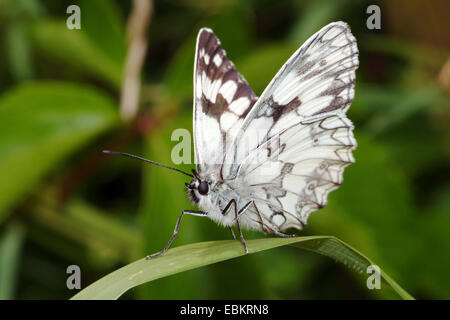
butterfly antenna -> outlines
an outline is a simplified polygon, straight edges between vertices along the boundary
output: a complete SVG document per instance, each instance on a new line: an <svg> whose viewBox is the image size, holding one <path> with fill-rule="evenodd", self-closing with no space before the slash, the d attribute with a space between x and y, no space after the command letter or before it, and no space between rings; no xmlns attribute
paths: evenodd
<svg viewBox="0 0 450 320"><path fill-rule="evenodd" d="M201 182L201 180L196 170L192 169L192 172L195 178L200 182Z"/></svg>
<svg viewBox="0 0 450 320"><path fill-rule="evenodd" d="M154 161L150 160L134 155L126 153L113 151L105 150L101 151L106 154L117 155L127 156L128 157L140 160L159 166L176 171L184 174L192 178L196 178L194 176L188 173L183 171L176 168L171 167L163 164L158 163Z"/></svg>

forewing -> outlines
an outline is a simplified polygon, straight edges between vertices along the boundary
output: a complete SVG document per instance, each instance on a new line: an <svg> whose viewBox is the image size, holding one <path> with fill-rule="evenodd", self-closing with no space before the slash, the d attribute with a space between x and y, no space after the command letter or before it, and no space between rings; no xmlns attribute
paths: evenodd
<svg viewBox="0 0 450 320"><path fill-rule="evenodd" d="M237 71L232 62L226 57L226 53L222 48L218 39L210 29L204 28L198 33L194 73L194 119L193 123L196 166L199 172L214 170L220 171L224 158L225 153L241 127L245 117L257 99L247 82Z"/></svg>
<svg viewBox="0 0 450 320"><path fill-rule="evenodd" d="M296 124L309 123L338 114L344 115L354 97L354 91L355 71L358 66L358 51L355 39L351 33L348 25L342 22L335 22L326 26L311 37L298 49L280 70L265 90L254 106L247 115L234 141L226 154L225 165L222 169L222 176L227 177L235 177L240 165L249 154L264 142L286 129Z"/></svg>

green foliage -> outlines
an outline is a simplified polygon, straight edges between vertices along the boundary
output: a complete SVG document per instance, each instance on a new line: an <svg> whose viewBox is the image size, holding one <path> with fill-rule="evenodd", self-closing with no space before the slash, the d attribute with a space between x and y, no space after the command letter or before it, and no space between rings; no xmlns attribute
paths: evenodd
<svg viewBox="0 0 450 320"><path fill-rule="evenodd" d="M4 219L11 205L20 197L27 192L50 170L60 161L98 135L116 124L117 118L114 108L114 103L106 96L96 91L81 85L47 82L26 84L9 91L0 98L0 151L0 174L2 178L0 182L0 221Z"/></svg>
<svg viewBox="0 0 450 320"><path fill-rule="evenodd" d="M19 268L19 257L24 237L24 230L22 226L15 224L9 226L0 239L0 300L12 299L15 294L15 289L17 278L17 272Z"/></svg>
<svg viewBox="0 0 450 320"><path fill-rule="evenodd" d="M227 240L229 241L203 242L189 245L170 250L162 256L151 260L142 259L128 265L106 276L75 295L72 299L117 299L126 291L141 284L166 276L202 266L245 255L242 245L239 241ZM343 242L333 237L323 236L311 236L296 238L273 238L252 240L247 243L250 254L288 244L330 257L359 272L365 271L373 262ZM414 299L385 273L381 270L381 278L404 299Z"/></svg>
<svg viewBox="0 0 450 320"><path fill-rule="evenodd" d="M112 57L108 55L108 51L104 51L95 40L90 39L84 32L70 32L62 21L48 21L43 21L33 27L33 37L37 47L45 56L54 59L60 60L66 64L86 74L96 76L100 79L104 80L118 89L121 83L122 69L122 65Z"/></svg>

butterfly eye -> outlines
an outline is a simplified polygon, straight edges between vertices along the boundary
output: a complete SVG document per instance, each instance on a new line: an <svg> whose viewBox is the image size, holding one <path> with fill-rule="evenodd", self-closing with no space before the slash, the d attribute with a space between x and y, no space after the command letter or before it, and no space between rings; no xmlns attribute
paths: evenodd
<svg viewBox="0 0 450 320"><path fill-rule="evenodd" d="M209 189L208 183L206 181L202 181L199 185L198 188L199 193L202 195L206 195L208 193Z"/></svg>

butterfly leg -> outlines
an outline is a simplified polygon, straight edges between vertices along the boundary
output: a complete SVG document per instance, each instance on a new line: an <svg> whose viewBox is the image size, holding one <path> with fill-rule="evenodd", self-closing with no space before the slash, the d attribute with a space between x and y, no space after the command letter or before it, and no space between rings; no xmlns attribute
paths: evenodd
<svg viewBox="0 0 450 320"><path fill-rule="evenodd" d="M237 221L238 219L245 211L252 203L253 205L253 201L249 201L245 206L244 204L244 207L239 210L238 215L234 218L236 219L233 219Z"/></svg>
<svg viewBox="0 0 450 320"><path fill-rule="evenodd" d="M227 215L229 211L232 204L235 203L233 198L233 200L230 201L227 205L222 212L222 215ZM237 239L233 230L231 226L229 228L232 234L233 239L236 240L237 240Z"/></svg>
<svg viewBox="0 0 450 320"><path fill-rule="evenodd" d="M231 226L229 228L232 234L234 240L238 240L237 239L233 230Z"/></svg>
<svg viewBox="0 0 450 320"><path fill-rule="evenodd" d="M230 210L232 205L234 205L235 219L239 233L240 239L242 244L243 244L246 254L248 254L248 249L239 224L238 218L241 213L246 210L251 203L252 202L247 203L238 213L236 201L237 200L233 199L229 201L229 202L221 213L224 215L228 214L229 210ZM230 226L230 229L232 233L234 239L237 240L235 235L234 232Z"/></svg>
<svg viewBox="0 0 450 320"><path fill-rule="evenodd" d="M168 250L176 236L177 236L181 221L184 214L188 214L198 216L206 216L207 214L206 212L191 210L183 210L178 219L175 227L174 232L169 241L163 250L162 250L158 253L152 255L148 255L146 258L147 260L160 256L166 252Z"/></svg>
<svg viewBox="0 0 450 320"><path fill-rule="evenodd" d="M238 218L238 216L242 211L242 209L244 209L248 207L248 205L244 206L238 213L237 208L237 207L235 204L235 216L236 224L238 229L241 242L243 244L245 251L246 254L248 254L248 249L244 238L240 226Z"/></svg>

